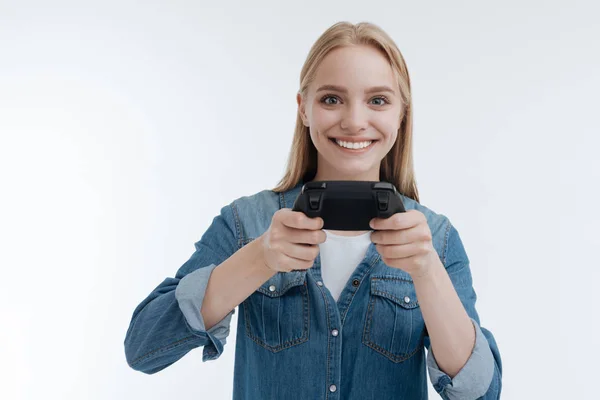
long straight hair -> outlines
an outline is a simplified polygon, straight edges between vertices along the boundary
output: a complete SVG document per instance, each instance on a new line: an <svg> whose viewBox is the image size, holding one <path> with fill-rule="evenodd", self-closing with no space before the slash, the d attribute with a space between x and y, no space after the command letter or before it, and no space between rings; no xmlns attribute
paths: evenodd
<svg viewBox="0 0 600 400"><path fill-rule="evenodd" d="M419 197L414 174L412 148L412 106L410 80L407 67L403 57L397 46L387 33L375 24L364 22L353 24L343 21L333 25L324 32L313 45L302 68L300 76L300 88L299 93L305 98L309 86L314 80L317 69L326 55L333 50L344 46L367 45L372 46L379 51L388 59L397 80L403 104L403 112L400 116L401 122L396 140L393 146L381 162L379 180L393 183L400 193L419 202ZM293 141L284 175L273 191L278 192L287 191L302 182L307 182L313 179L317 171L317 150L310 138L309 128L304 125L298 109Z"/></svg>

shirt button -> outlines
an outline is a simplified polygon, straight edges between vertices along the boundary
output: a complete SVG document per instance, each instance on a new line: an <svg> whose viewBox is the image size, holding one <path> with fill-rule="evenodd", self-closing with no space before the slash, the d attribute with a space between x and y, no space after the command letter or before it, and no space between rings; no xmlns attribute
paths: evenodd
<svg viewBox="0 0 600 400"><path fill-rule="evenodd" d="M334 336L335 337L336 335L337 337L339 333L337 329L333 329L331 333L333 337Z"/></svg>
<svg viewBox="0 0 600 400"><path fill-rule="evenodd" d="M352 285L355 287L359 286L360 282L358 279L354 279L352 282Z"/></svg>
<svg viewBox="0 0 600 400"><path fill-rule="evenodd" d="M405 298L404 296L404 302L406 303L410 303L411 300L410 297L406 296Z"/></svg>
<svg viewBox="0 0 600 400"><path fill-rule="evenodd" d="M277 289L276 288L274 285L271 285L269 288L270 291L273 292Z"/></svg>
<svg viewBox="0 0 600 400"><path fill-rule="evenodd" d="M337 389L336 385L331 385L329 388L330 392L335 392Z"/></svg>
<svg viewBox="0 0 600 400"><path fill-rule="evenodd" d="M317 285L319 286L323 286L323 282L321 281L317 281Z"/></svg>

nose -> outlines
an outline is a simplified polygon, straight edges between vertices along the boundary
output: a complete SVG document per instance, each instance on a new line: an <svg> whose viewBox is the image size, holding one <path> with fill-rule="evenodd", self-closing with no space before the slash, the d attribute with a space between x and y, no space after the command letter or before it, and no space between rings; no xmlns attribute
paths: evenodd
<svg viewBox="0 0 600 400"><path fill-rule="evenodd" d="M366 129L368 125L368 110L366 110L360 105L355 105L353 106L349 106L344 112L342 116L341 124L341 128L348 131L352 133L357 133L362 131Z"/></svg>

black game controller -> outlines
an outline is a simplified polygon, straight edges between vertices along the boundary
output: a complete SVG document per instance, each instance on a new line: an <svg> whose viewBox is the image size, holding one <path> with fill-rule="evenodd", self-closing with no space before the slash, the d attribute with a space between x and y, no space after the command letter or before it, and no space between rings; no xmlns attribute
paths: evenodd
<svg viewBox="0 0 600 400"><path fill-rule="evenodd" d="M310 218L321 217L324 221L323 229L360 231L365 230L372 230L368 223L374 218L387 218L396 213L406 212L400 194L392 183L375 181L313 181L303 185L302 189L293 206L292 211L301 211Z"/></svg>

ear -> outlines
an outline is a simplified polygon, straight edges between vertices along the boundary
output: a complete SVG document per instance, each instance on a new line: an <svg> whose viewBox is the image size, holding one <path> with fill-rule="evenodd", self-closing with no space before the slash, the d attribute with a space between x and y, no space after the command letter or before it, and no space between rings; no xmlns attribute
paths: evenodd
<svg viewBox="0 0 600 400"><path fill-rule="evenodd" d="M306 118L305 109L305 105L303 101L302 97L300 93L297 93L297 98L298 110L303 121L303 124L307 127L309 126L307 116Z"/></svg>

